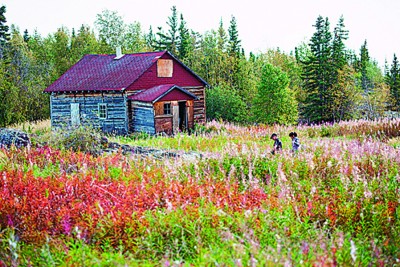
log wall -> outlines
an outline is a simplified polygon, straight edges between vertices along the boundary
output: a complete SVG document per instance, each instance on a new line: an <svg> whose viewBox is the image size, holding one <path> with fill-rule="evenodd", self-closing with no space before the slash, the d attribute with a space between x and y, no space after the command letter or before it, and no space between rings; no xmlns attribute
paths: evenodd
<svg viewBox="0 0 400 267"><path fill-rule="evenodd" d="M55 128L67 127L71 126L71 103L79 103L79 114L80 124L93 127L98 128L107 133L124 134L128 133L128 125L127 114L126 97L122 94L97 94L55 94L51 95L51 125ZM107 105L107 118L103 119L99 118L98 107L99 102Z"/></svg>

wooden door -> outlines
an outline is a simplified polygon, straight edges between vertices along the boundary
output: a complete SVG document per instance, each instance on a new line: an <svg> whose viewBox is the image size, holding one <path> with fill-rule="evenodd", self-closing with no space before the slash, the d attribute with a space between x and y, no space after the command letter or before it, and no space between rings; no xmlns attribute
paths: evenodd
<svg viewBox="0 0 400 267"><path fill-rule="evenodd" d="M75 126L80 124L80 116L79 103L71 103L71 125L74 126Z"/></svg>
<svg viewBox="0 0 400 267"><path fill-rule="evenodd" d="M176 134L179 132L179 106L177 101L172 101L171 104L172 108L173 122L173 133Z"/></svg>

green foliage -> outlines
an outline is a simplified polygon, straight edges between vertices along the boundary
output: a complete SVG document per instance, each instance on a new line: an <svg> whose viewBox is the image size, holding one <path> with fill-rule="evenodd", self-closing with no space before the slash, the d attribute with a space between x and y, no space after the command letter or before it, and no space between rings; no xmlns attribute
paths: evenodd
<svg viewBox="0 0 400 267"><path fill-rule="evenodd" d="M125 28L125 24L121 16L116 11L104 10L101 14L97 14L95 24L99 32L99 36L101 41L113 48L123 45L124 39Z"/></svg>
<svg viewBox="0 0 400 267"><path fill-rule="evenodd" d="M297 104L293 92L288 88L289 80L288 75L278 68L268 63L263 68L261 79L256 97L254 101L253 112L255 121L262 123L272 124L276 123L281 124L291 124L296 123L298 117Z"/></svg>
<svg viewBox="0 0 400 267"><path fill-rule="evenodd" d="M3 47L10 37L9 31L9 27L5 24L7 21L5 16L6 10L6 6L0 6L0 59L2 58L2 54L1 54Z"/></svg>
<svg viewBox="0 0 400 267"><path fill-rule="evenodd" d="M168 27L169 27L166 33L162 30L162 27L158 27L157 38L156 44L154 48L157 50L167 50L176 55L178 50L178 43L179 33L180 27L178 26L179 22L176 6L171 7L172 14L168 18L167 23ZM182 21L183 17L181 17L181 27L183 22Z"/></svg>
<svg viewBox="0 0 400 267"><path fill-rule="evenodd" d="M233 15L226 30L222 18L217 27L201 34L189 28L182 14L173 6L165 27L160 27L156 34L151 27L147 32L142 31L140 22L126 23L116 11L105 10L96 16L95 26L98 31L98 37L88 25L82 25L78 30L61 27L55 32L43 37L36 31L30 34L26 30L22 35L17 27L13 26L10 35L5 16L5 7L1 6L0 16L0 63L0 127L24 121L34 121L49 117L49 97L41 92L86 54L114 53L116 46L122 46L124 53L141 52L157 49L168 49L197 74L209 83L213 89L206 92L209 97L207 111L210 119L221 119L234 122L251 123L259 121L255 115L258 92L263 66L269 63L285 72L289 79L288 89L297 101L301 121L317 122L326 121L336 121L356 118L360 116L371 119L383 116L388 108L396 111L398 107L396 92L399 78L397 59L393 61L391 69L387 71L384 84L381 71L375 62L371 59L365 42L361 49L360 58L350 53L345 45L348 35L342 16L331 34L328 18L319 17L315 25L316 30L308 45L302 44L296 47L294 54L282 52L278 49L270 49L263 53L253 53L247 58L244 54L239 37L237 20ZM294 114L286 114L289 119Z"/></svg>
<svg viewBox="0 0 400 267"><path fill-rule="evenodd" d="M50 140L48 140L48 144L55 147L62 149L85 152L96 155L100 152L102 147L101 140L101 135L99 131L91 127L85 126L81 126L77 127L60 129L54 132L53 133Z"/></svg>
<svg viewBox="0 0 400 267"><path fill-rule="evenodd" d="M213 119L229 121L236 122L244 122L248 115L248 111L244 102L242 98L236 91L223 86L219 86L206 90L206 107L207 109L206 114L209 119Z"/></svg>
<svg viewBox="0 0 400 267"><path fill-rule="evenodd" d="M344 266L395 265L399 255L398 244L400 240L398 175L400 164L397 150L400 120L382 120L378 121L355 121L313 126L241 126L211 122L202 127L213 129L207 133L146 140L161 148L167 141L172 148L179 149L191 142L202 142L197 150L206 151L219 145L215 153L204 153L205 157L196 160L174 159L157 160L120 154L104 155L95 158L88 155L46 146L32 148L23 152L16 150L2 150L2 173L0 219L0 264L7 266L174 266L212 266L216 265L271 266L289 264L296 266L307 266L327 264ZM280 133L285 144L282 154L273 156L265 153L268 147L265 138L270 131ZM306 147L295 156L288 151L289 137L281 135L296 130ZM317 133L312 139L307 135L312 132ZM393 137L386 143L384 136Z"/></svg>
<svg viewBox="0 0 400 267"><path fill-rule="evenodd" d="M393 101L392 100L391 106L391 110L395 111L399 111L400 109L400 65L397 57L396 54L394 54L392 63L390 69L387 71L386 76L386 82L388 85L390 89L390 93Z"/></svg>
<svg viewBox="0 0 400 267"><path fill-rule="evenodd" d="M327 108L327 104L332 100L330 94L330 88L332 84L332 73L334 72L331 60L332 47L331 46L332 36L329 29L330 24L328 18L325 19L321 16L319 16L314 26L316 30L311 39L309 44L311 52L311 55L303 62L304 66L303 78L305 83L306 96L303 113L306 118L311 121L321 121L323 120L328 121L332 120L330 112Z"/></svg>
<svg viewBox="0 0 400 267"><path fill-rule="evenodd" d="M193 49L192 44L192 39L190 35L189 29L187 27L186 22L183 17L182 13L180 18L179 33L179 38L178 53L179 57L183 60L188 57L189 53L191 53Z"/></svg>
<svg viewBox="0 0 400 267"><path fill-rule="evenodd" d="M232 15L228 31L229 36L228 43L228 51L231 56L233 56L237 57L239 55L241 48L241 44L240 46L241 41L239 38L238 34L237 23L236 18L233 16Z"/></svg>

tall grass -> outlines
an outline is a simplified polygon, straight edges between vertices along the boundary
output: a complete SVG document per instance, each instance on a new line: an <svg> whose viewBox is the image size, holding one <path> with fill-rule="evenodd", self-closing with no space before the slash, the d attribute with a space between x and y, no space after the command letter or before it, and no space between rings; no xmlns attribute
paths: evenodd
<svg viewBox="0 0 400 267"><path fill-rule="evenodd" d="M117 153L95 157L89 154L46 146L23 150L0 150L0 265L53 265L177 266L386 266L397 264L400 258L398 247L400 240L400 192L399 187L400 151L387 140L395 140L398 121L365 122L361 121L330 125L289 127L273 126L242 127L230 124L210 123L201 131L193 135L181 135L165 138L120 138L124 142L177 149L203 151L204 158L188 161L182 158L160 160L133 155L125 156ZM272 143L269 137L272 132L280 134L284 143L284 151L276 156L269 153ZM290 140L286 135L293 130L297 131L304 147L297 155L290 152Z"/></svg>

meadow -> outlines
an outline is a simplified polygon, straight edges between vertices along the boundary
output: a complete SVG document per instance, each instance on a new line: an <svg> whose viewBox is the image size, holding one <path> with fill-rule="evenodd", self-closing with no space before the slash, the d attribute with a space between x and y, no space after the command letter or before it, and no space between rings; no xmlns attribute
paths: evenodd
<svg viewBox="0 0 400 267"><path fill-rule="evenodd" d="M121 143L172 150L200 152L203 156L197 159L173 158L161 159L118 153L95 156L85 152L57 147L50 142L27 149L0 150L0 266L393 266L400 265L400 149L400 120L342 122L334 125L296 126L242 126L212 121L200 127L191 135L182 133L172 137L152 137L141 135L108 138ZM26 130L32 132L34 138L42 140L52 135L47 126L22 126ZM270 154L272 143L269 137L274 131L280 135L284 150L280 155ZM290 150L290 139L287 134L292 131L298 132L303 148L295 155Z"/></svg>

